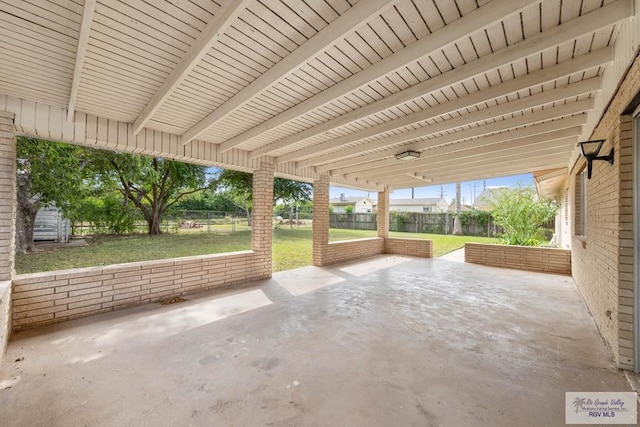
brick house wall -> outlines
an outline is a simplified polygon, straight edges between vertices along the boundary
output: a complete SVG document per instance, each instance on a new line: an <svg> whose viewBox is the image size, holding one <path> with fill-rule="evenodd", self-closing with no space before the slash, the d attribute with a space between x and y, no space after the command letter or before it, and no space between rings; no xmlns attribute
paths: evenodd
<svg viewBox="0 0 640 427"><path fill-rule="evenodd" d="M587 180L586 195L586 221L585 230L579 230L578 220L580 203L579 188L579 176L586 166L586 161L582 158L577 159L565 184L561 200L570 203L561 210L561 222L572 225L564 229L564 234L570 233L573 277L579 291L583 297L604 340L619 367L633 370L633 160L633 121L631 116L624 113L640 89L640 59L636 57L607 109L594 131L590 139L606 139L601 154L607 154L613 146L615 152L614 165L599 161L593 163L592 179Z"/></svg>

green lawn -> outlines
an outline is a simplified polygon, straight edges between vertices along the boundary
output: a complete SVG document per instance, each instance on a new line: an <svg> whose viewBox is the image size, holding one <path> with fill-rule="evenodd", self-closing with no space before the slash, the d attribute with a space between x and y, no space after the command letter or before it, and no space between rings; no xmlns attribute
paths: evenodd
<svg viewBox="0 0 640 427"><path fill-rule="evenodd" d="M158 236L138 235L110 237L98 237L87 240L89 247L81 247L45 250L32 254L16 256L16 270L18 274L139 261L245 250L250 249L251 235L249 230L226 234L220 233L165 234ZM274 230L273 255L274 271L280 271L312 264L312 234L310 228L293 229L279 228ZM391 232L391 237L401 237L430 239L434 240L434 256L441 256L456 249L463 247L465 242L497 242L497 239L466 236L452 236ZM376 231L344 230L330 229L330 241L348 240L376 236Z"/></svg>

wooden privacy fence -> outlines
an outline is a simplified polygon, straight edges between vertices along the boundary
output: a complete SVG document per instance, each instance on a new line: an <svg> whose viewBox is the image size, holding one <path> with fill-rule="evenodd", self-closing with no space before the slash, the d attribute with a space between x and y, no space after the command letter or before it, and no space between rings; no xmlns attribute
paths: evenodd
<svg viewBox="0 0 640 427"><path fill-rule="evenodd" d="M363 230L377 230L377 214L361 213L332 213L330 216L330 228Z"/></svg>
<svg viewBox="0 0 640 427"><path fill-rule="evenodd" d="M399 212L390 212L390 231L437 234L452 234L454 225L454 215L447 212L439 213ZM357 213L331 213L330 218L330 227L341 229L377 230L377 214ZM487 214L475 217L468 215L462 216L462 228L463 234L471 236L496 236L503 231L495 225L492 217Z"/></svg>

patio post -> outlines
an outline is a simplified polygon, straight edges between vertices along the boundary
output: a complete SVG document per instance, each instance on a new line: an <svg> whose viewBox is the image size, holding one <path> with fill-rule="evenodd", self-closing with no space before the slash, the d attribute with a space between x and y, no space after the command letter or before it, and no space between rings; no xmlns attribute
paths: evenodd
<svg viewBox="0 0 640 427"><path fill-rule="evenodd" d="M377 233L378 237L386 239L389 237L389 190L387 186L383 191L378 191L377 212Z"/></svg>
<svg viewBox="0 0 640 427"><path fill-rule="evenodd" d="M275 164L273 158L265 156L260 159L260 166L253 174L252 222L251 226L252 232L252 250L261 253L264 257L263 261L265 270L267 277L271 277L272 271L272 245L273 221L274 172Z"/></svg>
<svg viewBox="0 0 640 427"><path fill-rule="evenodd" d="M313 262L313 266L320 266L324 265L324 260L329 241L329 195L330 179L328 175L323 175L317 180L313 182L313 201L312 242Z"/></svg>
<svg viewBox="0 0 640 427"><path fill-rule="evenodd" d="M15 255L16 211L16 138L13 113L0 111L0 249L0 358L4 353L11 330L11 300L12 280L15 274L14 267Z"/></svg>
<svg viewBox="0 0 640 427"><path fill-rule="evenodd" d="M14 114L8 112L0 111L0 214L3 219L0 222L0 282L12 280L14 275L15 243L14 239L16 230L15 226L16 214L16 139L14 123Z"/></svg>

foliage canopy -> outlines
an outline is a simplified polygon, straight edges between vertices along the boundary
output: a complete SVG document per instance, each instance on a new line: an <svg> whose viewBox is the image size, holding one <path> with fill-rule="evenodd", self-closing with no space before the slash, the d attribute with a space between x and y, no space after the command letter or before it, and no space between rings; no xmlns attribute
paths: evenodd
<svg viewBox="0 0 640 427"><path fill-rule="evenodd" d="M538 246L545 238L544 226L555 217L557 210L555 202L541 200L532 187L519 187L511 189L504 188L495 190L495 197L492 203L494 222L505 229L503 237L504 242L509 245Z"/></svg>
<svg viewBox="0 0 640 427"><path fill-rule="evenodd" d="M149 234L160 234L162 218L165 212L185 196L195 193L209 186L213 182L207 179L206 167L164 159L159 157L149 157L109 151L93 150L91 157L91 165L101 185L107 189L116 189L123 195L125 207L129 201L140 211L148 225Z"/></svg>
<svg viewBox="0 0 640 427"><path fill-rule="evenodd" d="M80 148L72 145L41 140L34 138L18 137L16 145L17 191L17 222L16 251L21 252L31 251L33 247L33 233L37 211L41 208L53 203L67 213L73 204L82 197L83 173L83 161Z"/></svg>
<svg viewBox="0 0 640 427"><path fill-rule="evenodd" d="M313 188L311 184L277 177L274 180L274 204L277 200L287 203L298 201L306 201L311 200ZM251 202L252 198L253 175L249 173L225 169L220 172L217 179L222 186L227 188L232 192L238 195L241 195Z"/></svg>

